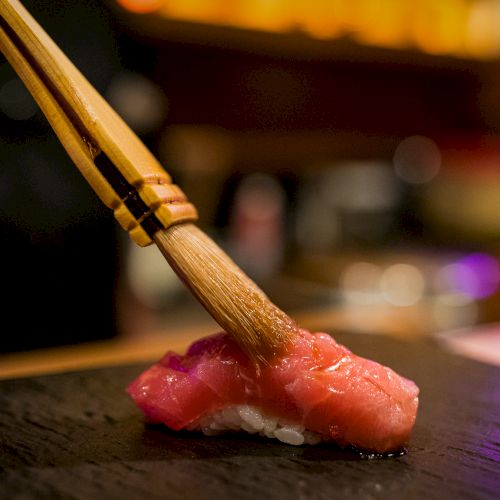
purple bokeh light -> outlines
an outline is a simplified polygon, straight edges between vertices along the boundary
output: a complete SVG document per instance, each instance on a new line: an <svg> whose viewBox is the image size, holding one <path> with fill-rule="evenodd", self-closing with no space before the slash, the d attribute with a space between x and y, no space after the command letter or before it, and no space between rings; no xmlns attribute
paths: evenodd
<svg viewBox="0 0 500 500"><path fill-rule="evenodd" d="M465 256L455 262L457 265L454 269L454 280L456 288L463 293L473 298L478 299L485 298L495 293L500 283L500 266L497 260L493 256L483 253L477 252Z"/></svg>

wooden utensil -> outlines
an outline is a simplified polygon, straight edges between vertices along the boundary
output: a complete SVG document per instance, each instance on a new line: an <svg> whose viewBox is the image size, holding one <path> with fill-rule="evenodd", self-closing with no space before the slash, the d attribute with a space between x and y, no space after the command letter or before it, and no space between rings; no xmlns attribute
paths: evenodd
<svg viewBox="0 0 500 500"><path fill-rule="evenodd" d="M175 271L219 324L236 338L252 359L258 362L268 362L271 357L282 350L296 332L296 325L285 313L272 304L266 296L230 259L214 242L192 223L197 217L196 209L140 140L99 94L17 0L0 0L0 48L41 108L72 160L101 199L112 210L119 223L139 245L145 246L155 242Z"/></svg>

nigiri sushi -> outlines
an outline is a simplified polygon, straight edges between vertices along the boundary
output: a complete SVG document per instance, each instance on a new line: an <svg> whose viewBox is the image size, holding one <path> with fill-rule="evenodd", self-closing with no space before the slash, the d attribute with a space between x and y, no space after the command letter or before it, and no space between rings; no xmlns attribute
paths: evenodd
<svg viewBox="0 0 500 500"><path fill-rule="evenodd" d="M378 363L357 356L326 333L311 333L302 329L284 356L277 357L268 366L256 367L230 335L224 332L200 339L190 346L185 356L170 351L129 385L128 392L150 422L162 423L174 430L198 430L209 436L227 431L244 431L278 439L291 445L314 444L324 441L334 442L341 447L351 446L364 451L374 453L399 452L407 443L416 418L419 390L415 384Z"/></svg>

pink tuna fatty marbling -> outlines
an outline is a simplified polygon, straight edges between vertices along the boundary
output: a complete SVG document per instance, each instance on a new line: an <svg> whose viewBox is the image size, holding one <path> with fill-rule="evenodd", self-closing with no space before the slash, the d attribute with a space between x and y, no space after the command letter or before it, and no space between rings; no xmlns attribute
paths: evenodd
<svg viewBox="0 0 500 500"><path fill-rule="evenodd" d="M240 404L254 405L266 414L304 425L306 429L320 434L323 440L335 442L342 447L353 446L361 450L378 453L398 452L407 444L416 419L419 389L413 382L398 375L394 371L375 362L356 356L326 333L310 333L301 329L296 340L285 355L258 371L231 336L224 332L200 339L192 345L184 356L169 352L157 363L140 375L128 388L128 392L150 421L165 424L173 430L182 430L201 417L229 405Z"/></svg>

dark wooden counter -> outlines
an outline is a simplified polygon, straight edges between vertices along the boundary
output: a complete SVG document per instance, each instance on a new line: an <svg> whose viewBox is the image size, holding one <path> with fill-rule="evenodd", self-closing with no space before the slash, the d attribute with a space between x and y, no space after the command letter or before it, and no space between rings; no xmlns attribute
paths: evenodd
<svg viewBox="0 0 500 500"><path fill-rule="evenodd" d="M128 499L143 498L292 499L371 498L500 498L500 369L446 353L429 341L408 343L377 336L339 334L336 338L358 353L387 364L416 381L422 390L418 419L408 455L397 458L369 460L329 447L292 447L275 442L246 436L206 438L193 434L171 432L162 427L145 425L139 412L124 392L125 385L144 367L139 365L4 381L0 382L0 498L105 498Z"/></svg>

